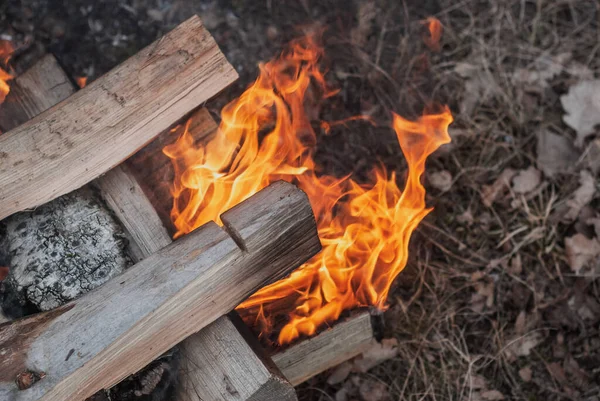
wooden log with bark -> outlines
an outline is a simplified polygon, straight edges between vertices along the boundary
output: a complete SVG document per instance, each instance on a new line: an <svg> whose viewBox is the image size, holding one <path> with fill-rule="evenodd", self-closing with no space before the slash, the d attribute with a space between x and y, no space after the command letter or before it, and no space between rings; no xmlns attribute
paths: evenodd
<svg viewBox="0 0 600 401"><path fill-rule="evenodd" d="M80 187L119 164L202 102L213 96L238 77L198 18L194 16L154 43L71 97L17 128L0 135L0 219L22 210L38 206Z"/></svg>
<svg viewBox="0 0 600 401"><path fill-rule="evenodd" d="M0 349L4 356L0 363L0 398L10 400L83 400L102 388L106 388L143 367L163 352L234 308L239 302L269 281L282 277L321 249L311 208L306 195L290 183L277 182L221 215L224 229L211 222L154 254L94 291L57 309L0 325ZM23 375L35 375L39 380L26 389L19 390L17 384Z"/></svg>

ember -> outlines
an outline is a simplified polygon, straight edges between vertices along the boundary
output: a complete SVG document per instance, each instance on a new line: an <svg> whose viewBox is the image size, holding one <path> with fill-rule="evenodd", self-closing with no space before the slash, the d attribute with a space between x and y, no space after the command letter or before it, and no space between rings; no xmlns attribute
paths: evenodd
<svg viewBox="0 0 600 401"><path fill-rule="evenodd" d="M437 18L433 17L429 17L422 23L427 26L429 36L424 36L423 39L424 42L431 51L438 52L440 51L440 41L442 33L442 26L440 22Z"/></svg>
<svg viewBox="0 0 600 401"><path fill-rule="evenodd" d="M14 50L14 49L10 42L5 40L0 40L0 104L3 103L10 90L8 83L11 80L15 77L9 72L8 63Z"/></svg>
<svg viewBox="0 0 600 401"><path fill-rule="evenodd" d="M327 85L318 64L324 53L314 37L308 36L291 43L290 49L277 58L261 66L260 77L241 96L223 109L221 125L216 136L204 146L195 147L187 128L175 143L165 147L164 151L174 162L176 173L173 189L174 203L171 215L179 237L212 220L217 221L222 212L249 197L275 180L282 179L295 183L307 193L317 219L323 251L285 279L263 288L238 307L253 316L254 324L261 328L261 334L270 334L274 317L285 316L287 322L277 338L280 344L288 343L303 335L313 335L320 326L336 320L344 310L362 306L384 308L391 284L406 265L410 235L430 210L425 207L425 190L420 181L427 156L450 139L446 129L453 119L447 107L437 114L425 115L417 121L408 121L397 115L393 115L393 126L409 166L404 192L397 186L395 173L378 166L372 169L370 183L359 183L349 177L340 178L317 173L318 169L314 159L316 136L304 107L305 101L321 101L337 93Z"/></svg>
<svg viewBox="0 0 600 401"><path fill-rule="evenodd" d="M87 79L89 79L85 76L81 76L83 77L75 77L75 81L76 81L78 87L80 88L84 88L87 84Z"/></svg>

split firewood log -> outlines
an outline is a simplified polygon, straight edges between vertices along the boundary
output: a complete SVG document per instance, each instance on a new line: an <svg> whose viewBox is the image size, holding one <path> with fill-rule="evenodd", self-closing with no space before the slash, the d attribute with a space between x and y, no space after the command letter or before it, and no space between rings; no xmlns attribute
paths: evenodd
<svg viewBox="0 0 600 401"><path fill-rule="evenodd" d="M87 187L56 199L33 210L16 213L0 222L0 256L0 264L8 268L9 275L2 283L2 307L10 317L19 317L28 312L52 309L79 296L100 285L119 274L132 263L126 251L127 241L125 233L96 192ZM46 56L32 68L11 82L11 92L0 109L0 126L4 129L12 129L74 93L75 89L62 70L55 71L56 62L52 56Z"/></svg>

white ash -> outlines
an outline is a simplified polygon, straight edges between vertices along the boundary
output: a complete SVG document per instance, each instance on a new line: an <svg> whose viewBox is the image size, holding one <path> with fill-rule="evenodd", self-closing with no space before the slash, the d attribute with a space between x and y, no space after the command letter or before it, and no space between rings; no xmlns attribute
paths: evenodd
<svg viewBox="0 0 600 401"><path fill-rule="evenodd" d="M41 310L50 310L95 288L122 272L131 263L126 253L127 242L123 230L103 204L94 195L90 189L83 189L63 196L32 211L19 213L9 217L2 222L5 226L3 246L8 250L10 273L4 284L4 300L3 305L8 312L9 307L32 305ZM16 305L8 305L7 303L14 303L16 298Z"/></svg>

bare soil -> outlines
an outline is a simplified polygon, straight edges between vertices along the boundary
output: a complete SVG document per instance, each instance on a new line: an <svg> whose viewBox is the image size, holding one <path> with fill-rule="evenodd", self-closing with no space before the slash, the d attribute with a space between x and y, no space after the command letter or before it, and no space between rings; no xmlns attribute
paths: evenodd
<svg viewBox="0 0 600 401"><path fill-rule="evenodd" d="M454 141L428 160L426 182L429 204L434 208L411 242L411 259L389 300L384 336L399 339L398 356L365 373L352 373L339 384L328 385L329 371L299 387L300 400L583 400L600 401L600 261L596 254L579 270L574 268L564 240L578 233L592 240L600 235L594 231L594 219L599 217L598 170L593 157L594 133L575 149L576 157L572 164L551 175L540 165L540 136L549 131L574 143L576 133L563 120L564 111L560 98L577 82L600 78L600 6L596 0L443 0L301 1L51 0L9 0L0 5L0 34L20 45L13 64L22 71L46 51L53 52L72 76L98 77L194 13L198 13L240 75L239 82L207 105L217 118L220 108L256 78L258 63L274 57L291 38L301 35L305 26L317 24L327 27L324 39L331 83L342 89L339 95L319 110L320 118L335 120L358 114L370 114L378 123L377 127L358 122L338 127L320 139L318 160L327 172L362 177L374 163L383 163L402 177L405 165L392 131L388 128L392 110L406 117L417 117L429 103L448 104L456 119L450 130ZM533 191L520 192L512 178L498 184L497 196L490 196L490 187L511 168L518 173L531 167L543 171ZM572 219L565 216L584 170L592 174L594 192ZM433 52L424 44L424 18L435 15L444 26L440 52ZM163 391L136 397L134 381L110 393L111 400L167 399ZM451 182L445 188L435 181L441 171Z"/></svg>

